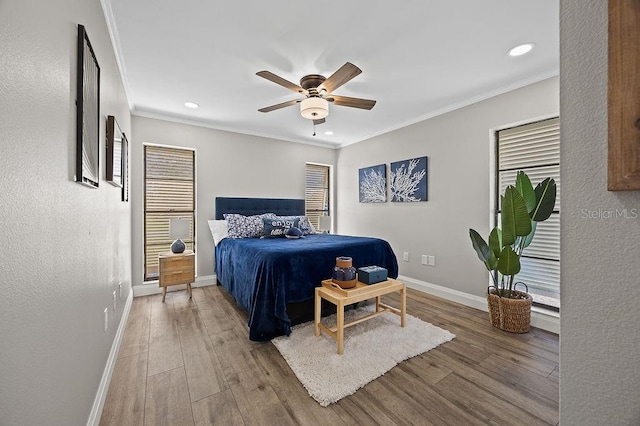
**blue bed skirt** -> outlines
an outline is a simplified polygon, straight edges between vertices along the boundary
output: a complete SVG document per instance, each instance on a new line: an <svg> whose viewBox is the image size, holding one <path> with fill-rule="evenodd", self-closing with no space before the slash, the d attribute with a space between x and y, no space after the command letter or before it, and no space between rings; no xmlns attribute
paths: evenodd
<svg viewBox="0 0 640 426"><path fill-rule="evenodd" d="M375 238L346 236L326 234L314 234L301 239L274 238L270 239L223 239L215 249L215 263L217 279L235 299L237 303L249 313L249 339L256 341L266 341L280 335L289 335L291 330L291 322L286 310L287 304L306 301L313 299L315 287L320 286L322 280L330 278L338 256L348 256L352 258L354 267L377 265L387 269L389 277L396 278L398 271L397 259L388 242Z"/></svg>

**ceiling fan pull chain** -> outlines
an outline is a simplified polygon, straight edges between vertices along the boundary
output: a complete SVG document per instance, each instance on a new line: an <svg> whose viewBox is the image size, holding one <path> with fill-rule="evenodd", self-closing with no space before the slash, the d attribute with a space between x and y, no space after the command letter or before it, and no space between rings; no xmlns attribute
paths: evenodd
<svg viewBox="0 0 640 426"><path fill-rule="evenodd" d="M313 124L313 130L314 128L313 133L312 137L313 135L315 138L316 134L316 129L315 131L316 125L314 121Z"/></svg>

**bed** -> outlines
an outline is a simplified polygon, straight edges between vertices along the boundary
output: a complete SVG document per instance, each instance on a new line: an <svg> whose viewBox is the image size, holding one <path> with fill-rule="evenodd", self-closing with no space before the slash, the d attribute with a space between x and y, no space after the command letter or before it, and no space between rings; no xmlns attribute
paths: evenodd
<svg viewBox="0 0 640 426"><path fill-rule="evenodd" d="M374 265L385 267L390 277L396 278L398 270L397 259L388 242L377 238L347 236L327 234L312 234L299 239L275 238L225 238L215 246L215 267L217 280L248 314L249 338L255 341L266 341L283 334L290 335L291 325L300 322L302 318L312 319L314 290L322 281L330 276L338 256L351 256L355 267ZM218 197L215 201L216 219L222 220L227 213L243 214L247 216L271 212L279 216L304 216L304 200L287 199L237 198Z"/></svg>

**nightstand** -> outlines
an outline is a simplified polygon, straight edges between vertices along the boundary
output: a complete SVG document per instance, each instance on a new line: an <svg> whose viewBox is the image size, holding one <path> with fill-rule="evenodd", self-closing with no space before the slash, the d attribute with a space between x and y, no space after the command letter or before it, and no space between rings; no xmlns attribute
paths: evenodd
<svg viewBox="0 0 640 426"><path fill-rule="evenodd" d="M159 254L159 286L162 287L162 302L166 301L165 300L167 286L186 284L188 293L191 299L191 283L195 281L195 256L194 252L190 250L186 250L185 252L181 253L164 252Z"/></svg>

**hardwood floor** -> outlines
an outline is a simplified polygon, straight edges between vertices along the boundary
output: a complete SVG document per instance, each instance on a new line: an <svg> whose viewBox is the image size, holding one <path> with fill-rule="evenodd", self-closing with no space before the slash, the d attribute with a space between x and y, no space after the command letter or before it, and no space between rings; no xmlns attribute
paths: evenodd
<svg viewBox="0 0 640 426"><path fill-rule="evenodd" d="M169 292L163 305L160 295L135 298L131 310L102 415L100 425L315 425L319 424L352 425L382 424L387 425L558 425L559 373L558 336L538 329L522 335L506 333L490 327L487 313L408 289L406 312L455 333L457 338L426 353L403 362L352 395L324 408L310 397L272 344L249 342L245 315L221 286L193 288L193 300L188 299L187 291ZM398 304L397 294L383 297L387 303Z"/></svg>

